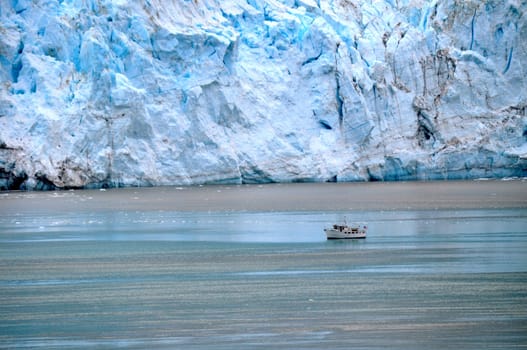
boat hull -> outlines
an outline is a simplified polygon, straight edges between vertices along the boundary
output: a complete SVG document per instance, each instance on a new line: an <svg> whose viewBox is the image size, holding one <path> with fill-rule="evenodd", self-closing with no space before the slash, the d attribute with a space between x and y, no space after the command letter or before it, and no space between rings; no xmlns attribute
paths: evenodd
<svg viewBox="0 0 527 350"><path fill-rule="evenodd" d="M328 240L337 239L365 239L366 237L366 230L362 229L355 232L346 230L340 231L341 230L329 229L324 229L325 232Z"/></svg>

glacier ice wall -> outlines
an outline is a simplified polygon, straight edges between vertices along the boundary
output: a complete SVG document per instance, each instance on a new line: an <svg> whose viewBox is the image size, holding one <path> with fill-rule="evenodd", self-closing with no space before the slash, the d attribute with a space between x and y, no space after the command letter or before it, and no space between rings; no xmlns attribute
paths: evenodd
<svg viewBox="0 0 527 350"><path fill-rule="evenodd" d="M117 0L8 0L0 2L0 187L29 189L219 183L441 179L518 176L527 175L527 2L519 0L462 1L458 0L172 0L127 1Z"/></svg>

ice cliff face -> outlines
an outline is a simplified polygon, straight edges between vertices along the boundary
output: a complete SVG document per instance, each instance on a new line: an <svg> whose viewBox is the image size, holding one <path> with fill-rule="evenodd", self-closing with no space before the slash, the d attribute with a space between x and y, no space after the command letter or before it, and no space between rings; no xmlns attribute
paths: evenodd
<svg viewBox="0 0 527 350"><path fill-rule="evenodd" d="M73 0L53 1L5 0L0 2L0 188L46 189L51 188L187 184L229 182L396 180L527 176L527 2L520 0L461 1L389 0L175 0L171 1Z"/></svg>

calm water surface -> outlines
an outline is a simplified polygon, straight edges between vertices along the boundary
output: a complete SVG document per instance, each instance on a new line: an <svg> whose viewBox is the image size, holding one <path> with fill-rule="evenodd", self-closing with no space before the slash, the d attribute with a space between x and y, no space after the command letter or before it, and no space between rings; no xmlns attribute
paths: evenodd
<svg viewBox="0 0 527 350"><path fill-rule="evenodd" d="M140 211L92 211L74 210L49 214L29 211L0 216L0 348L74 349L79 348L160 348L164 349L193 348L345 348L440 349L527 348L527 209L403 210L342 212L338 211L248 212L238 211L192 212L147 210ZM323 227L344 219L368 222L368 239L357 241L325 241Z"/></svg>

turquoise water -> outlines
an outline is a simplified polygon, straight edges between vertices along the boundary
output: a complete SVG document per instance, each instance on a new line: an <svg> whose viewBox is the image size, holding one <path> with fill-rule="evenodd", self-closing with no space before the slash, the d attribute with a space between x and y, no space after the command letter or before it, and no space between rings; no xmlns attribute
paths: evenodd
<svg viewBox="0 0 527 350"><path fill-rule="evenodd" d="M527 209L481 209L477 210L408 210L340 212L242 212L112 211L70 211L52 215L27 212L0 216L0 348L70 349L75 348L160 348L164 349L185 348L389 348L393 349L452 348L510 348L527 346ZM367 240L349 241L325 241L324 226L343 219L347 215L347 220L368 222Z"/></svg>

